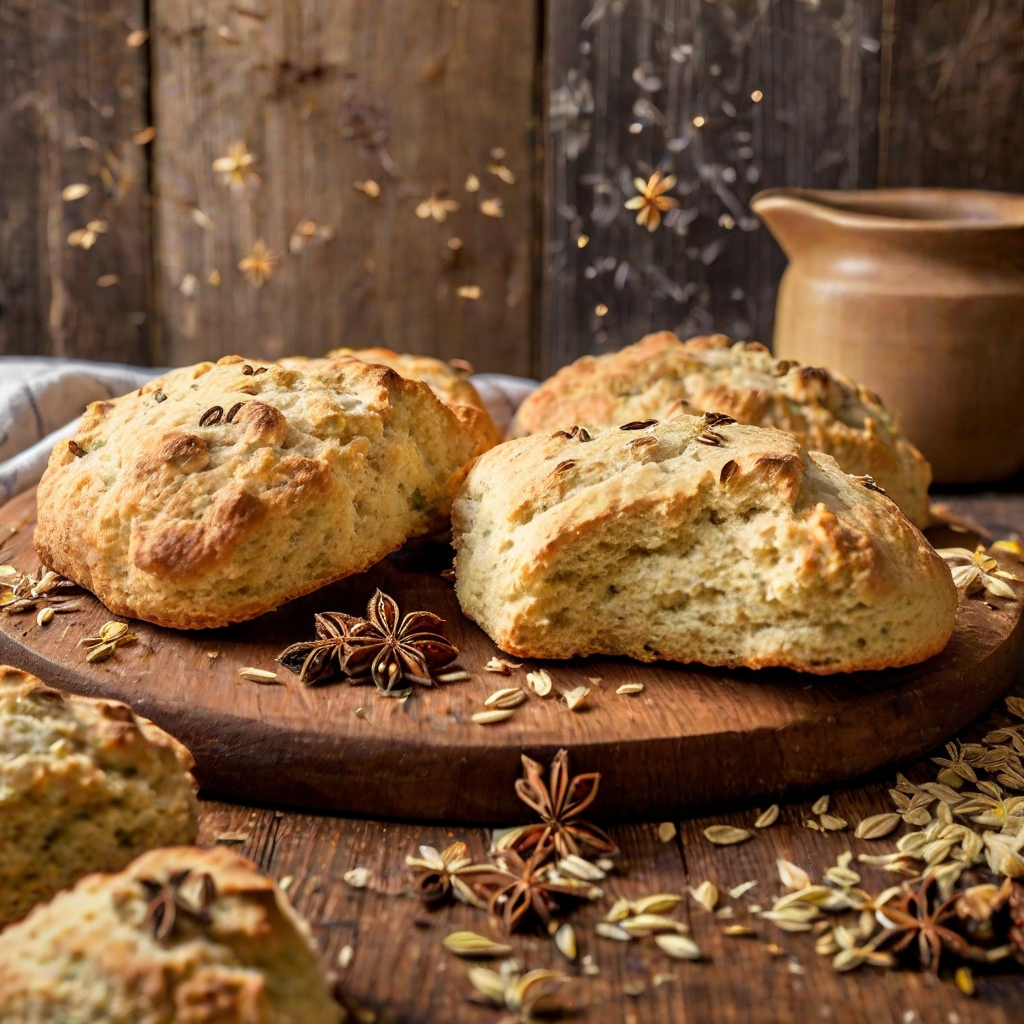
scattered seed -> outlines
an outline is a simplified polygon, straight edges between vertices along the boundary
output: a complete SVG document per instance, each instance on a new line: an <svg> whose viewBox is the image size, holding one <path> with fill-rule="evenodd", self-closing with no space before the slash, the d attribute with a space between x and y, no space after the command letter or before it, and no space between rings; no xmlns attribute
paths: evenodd
<svg viewBox="0 0 1024 1024"><path fill-rule="evenodd" d="M758 884L756 880L751 880L742 883L728 890L729 896L734 899L738 899L744 895Z"/></svg>
<svg viewBox="0 0 1024 1024"><path fill-rule="evenodd" d="M540 697L545 697L552 693L553 683L550 675L545 669L541 669L535 672L527 672L527 682L531 689Z"/></svg>
<svg viewBox="0 0 1024 1024"><path fill-rule="evenodd" d="M732 826L719 824L707 827L702 831L706 838L715 845L734 845L750 839L753 834L749 830Z"/></svg>
<svg viewBox="0 0 1024 1024"><path fill-rule="evenodd" d="M370 878L370 870L364 867L356 867L345 872L343 876L344 881L352 888L364 888L368 885Z"/></svg>
<svg viewBox="0 0 1024 1024"><path fill-rule="evenodd" d="M799 866L783 858L778 858L776 862L779 876L782 883L788 889L800 891L807 889L812 884L809 874Z"/></svg>
<svg viewBox="0 0 1024 1024"><path fill-rule="evenodd" d="M239 677L246 680L265 684L277 682L278 678L275 672L252 667L244 667L238 670Z"/></svg>
<svg viewBox="0 0 1024 1024"><path fill-rule="evenodd" d="M665 913L678 905L683 899L681 895L659 893L633 901L619 900L612 909L614 911L624 903L627 911L631 910L634 915L653 914ZM606 916L607 921L613 919Z"/></svg>
<svg viewBox="0 0 1024 1024"><path fill-rule="evenodd" d="M613 939L619 941L630 941L632 937L630 933L617 924L602 921L595 924L595 930L596 934L604 938Z"/></svg>
<svg viewBox="0 0 1024 1024"><path fill-rule="evenodd" d="M294 876L289 874L282 877L279 881L278 886L282 892L287 892L294 882Z"/></svg>
<svg viewBox="0 0 1024 1024"><path fill-rule="evenodd" d="M472 676L469 672L461 668L457 668L434 676L435 681L443 683L450 683L469 680Z"/></svg>
<svg viewBox="0 0 1024 1024"><path fill-rule="evenodd" d="M755 823L754 827L760 829L769 827L776 822L779 816L780 809L778 804L773 804L760 814Z"/></svg>
<svg viewBox="0 0 1024 1024"><path fill-rule="evenodd" d="M644 684L636 682L637 683L628 683L620 685L615 692L621 695L630 695L639 693L644 690Z"/></svg>
<svg viewBox="0 0 1024 1024"><path fill-rule="evenodd" d="M830 797L826 794L814 802L811 809L813 813L819 815L823 814L828 811Z"/></svg>
<svg viewBox="0 0 1024 1024"><path fill-rule="evenodd" d="M713 911L719 900L719 893L717 887L710 880L705 880L695 889L691 887L689 890L694 899L709 912Z"/></svg>
<svg viewBox="0 0 1024 1024"><path fill-rule="evenodd" d="M354 948L350 945L345 945L339 952L337 960L339 966L343 969L347 968L352 962L354 955Z"/></svg>
<svg viewBox="0 0 1024 1024"><path fill-rule="evenodd" d="M633 938L640 938L659 933L666 932L686 933L690 930L685 923L661 914L647 913L627 918L619 923L619 927Z"/></svg>
<svg viewBox="0 0 1024 1024"><path fill-rule="evenodd" d="M838 816L826 813L819 814L819 819L822 829L826 831L840 831L848 828L848 822L844 819Z"/></svg>
<svg viewBox="0 0 1024 1024"><path fill-rule="evenodd" d="M657 833L659 841L663 843L669 842L677 835L677 829L674 823L670 822L663 822L658 827Z"/></svg>
<svg viewBox="0 0 1024 1024"><path fill-rule="evenodd" d="M957 968L954 976L956 987L965 995L969 997L976 995L976 986L973 975L969 967L965 966L961 966Z"/></svg>
<svg viewBox="0 0 1024 1024"><path fill-rule="evenodd" d="M854 834L857 838L870 840L882 838L888 835L896 829L900 822L901 816L893 811L870 816L862 820L856 827Z"/></svg>
<svg viewBox="0 0 1024 1024"><path fill-rule="evenodd" d="M45 607L39 611L36 618L37 623L40 627L44 626L52 620L55 613L53 607Z"/></svg>
<svg viewBox="0 0 1024 1024"><path fill-rule="evenodd" d="M451 933L442 940L443 946L449 951L458 956L467 958L507 956L513 952L512 947L471 931L460 931Z"/></svg>
<svg viewBox="0 0 1024 1024"><path fill-rule="evenodd" d="M219 843L234 844L241 844L247 842L250 837L250 833L246 832L223 832L215 834L215 841Z"/></svg>
<svg viewBox="0 0 1024 1024"><path fill-rule="evenodd" d="M484 671L508 675L514 670L520 669L522 667L521 663L515 663L496 657L492 657L484 667Z"/></svg>
<svg viewBox="0 0 1024 1024"><path fill-rule="evenodd" d="M94 663L104 661L111 657L116 651L116 643L100 643L89 650L85 659L87 662Z"/></svg>
<svg viewBox="0 0 1024 1024"><path fill-rule="evenodd" d="M663 952L676 959L693 960L699 960L701 956L701 951L695 942L689 937L677 934L662 934L656 936L654 941Z"/></svg>
<svg viewBox="0 0 1024 1024"><path fill-rule="evenodd" d="M519 687L511 687L494 691L484 701L485 707L500 709L512 709L523 703L527 698L526 693Z"/></svg>
<svg viewBox="0 0 1024 1024"><path fill-rule="evenodd" d="M503 721L511 717L515 712L514 708L510 709L497 709L474 713L471 719L474 723L484 725L495 724Z"/></svg>
<svg viewBox="0 0 1024 1024"><path fill-rule="evenodd" d="M568 961L575 961L577 954L577 941L575 932L571 924L567 922L559 927L554 935L554 941L557 948Z"/></svg>
<svg viewBox="0 0 1024 1024"><path fill-rule="evenodd" d="M571 711L575 711L582 706L590 691L588 687L579 686L563 694L568 707Z"/></svg>
<svg viewBox="0 0 1024 1024"><path fill-rule="evenodd" d="M736 924L728 926L723 929L723 934L732 937L750 937L756 935L756 931L748 926Z"/></svg>

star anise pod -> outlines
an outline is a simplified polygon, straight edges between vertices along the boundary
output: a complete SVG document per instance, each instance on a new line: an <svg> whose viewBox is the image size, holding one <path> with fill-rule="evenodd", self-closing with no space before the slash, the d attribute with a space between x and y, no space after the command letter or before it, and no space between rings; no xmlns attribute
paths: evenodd
<svg viewBox="0 0 1024 1024"><path fill-rule="evenodd" d="M523 855L552 843L559 856L580 855L585 852L594 855L609 855L617 852L617 847L605 831L580 817L596 798L600 780L600 773L590 773L570 777L567 750L559 749L550 766L549 782L545 785L542 766L523 754L523 777L514 783L517 796L540 816L541 821L526 827L509 846Z"/></svg>
<svg viewBox="0 0 1024 1024"><path fill-rule="evenodd" d="M362 620L344 613L326 612L315 615L316 640L294 644L285 649L276 660L298 676L303 683L312 684L336 677L344 674L343 665L346 654L345 643L349 634L349 626Z"/></svg>
<svg viewBox="0 0 1024 1024"><path fill-rule="evenodd" d="M372 679L381 694L388 696L405 696L410 688L397 689L396 684L403 680L428 686L433 685L431 671L454 661L459 651L439 632L444 620L432 613L424 611L412 612L401 618L397 602L378 589L367 604L367 620L356 620L350 623L344 646L346 652L342 665L343 670L355 683Z"/></svg>
<svg viewBox="0 0 1024 1024"><path fill-rule="evenodd" d="M166 941L173 933L179 914L184 914L205 925L211 920L208 908L216 897L216 888L212 876L205 872L199 875L198 897L196 902L186 899L181 890L183 885L192 874L191 869L182 869L171 874L166 881L144 878L138 880L146 891L149 900L142 928L151 930L154 937L161 942Z"/></svg>
<svg viewBox="0 0 1024 1024"><path fill-rule="evenodd" d="M917 891L905 884L903 895L887 902L879 911L891 927L891 933L882 941L893 953L903 953L916 941L916 953L921 964L938 976L942 951L946 947L963 959L977 959L984 956L984 951L972 945L945 924L955 917L955 905L961 894L956 892L933 907L930 892L936 881L934 872L928 872Z"/></svg>
<svg viewBox="0 0 1024 1024"><path fill-rule="evenodd" d="M486 909L487 904L473 890L466 880L474 875L490 873L493 869L490 864L474 864L465 842L454 842L441 852L431 846L419 846L419 856L406 856L406 866L419 869L413 880L413 891L425 904L434 905L444 902L454 895L456 899L481 909Z"/></svg>
<svg viewBox="0 0 1024 1024"><path fill-rule="evenodd" d="M512 849L504 850L497 858L497 865L485 874L478 875L473 884L474 891L486 898L489 912L501 918L505 931L511 933L531 919L546 925L564 901L588 898L591 892L589 885L568 880L550 881L548 875L553 849L551 845L538 846L526 861Z"/></svg>

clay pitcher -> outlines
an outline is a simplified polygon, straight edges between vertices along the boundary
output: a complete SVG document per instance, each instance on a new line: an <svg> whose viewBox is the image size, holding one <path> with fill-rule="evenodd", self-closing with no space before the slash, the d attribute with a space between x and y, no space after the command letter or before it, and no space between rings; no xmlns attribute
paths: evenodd
<svg viewBox="0 0 1024 1024"><path fill-rule="evenodd" d="M836 369L873 388L896 415L905 432L930 460L937 482L962 483L1001 479L1024 467L1024 196L982 191L931 189L897 189L866 191L823 191L779 188L760 192L750 204L779 242L790 261L780 284L775 315L774 348L775 356Z"/></svg>

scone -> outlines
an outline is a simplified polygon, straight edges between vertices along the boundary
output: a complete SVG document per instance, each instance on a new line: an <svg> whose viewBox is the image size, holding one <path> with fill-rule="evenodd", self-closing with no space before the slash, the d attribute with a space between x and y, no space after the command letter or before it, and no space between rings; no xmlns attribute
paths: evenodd
<svg viewBox="0 0 1024 1024"><path fill-rule="evenodd" d="M19 918L33 906L90 872L120 870L141 852L161 845L193 842L197 831L197 808L191 756L182 745L148 720L134 715L128 706L114 701L62 696L33 676L8 666L0 666L0 924Z"/></svg>
<svg viewBox="0 0 1024 1024"><path fill-rule="evenodd" d="M122 399L90 404L74 440L57 443L38 489L36 548L44 564L92 591L112 612L176 628L214 627L250 619L339 578L363 571L411 538L446 529L451 501L469 462L490 444L478 409L443 405L423 382L405 379L388 368L342 358L305 370L227 357L171 372Z"/></svg>
<svg viewBox="0 0 1024 1024"><path fill-rule="evenodd" d="M793 434L804 448L832 455L846 473L872 476L918 527L928 526L931 468L923 456L899 431L876 394L839 373L775 358L759 343L732 343L723 335L693 338L684 343L671 332L660 332L610 355L582 357L547 380L520 405L512 431L514 437L580 425L592 430L651 417L665 419L676 413L722 412L745 424L775 427Z"/></svg>
<svg viewBox="0 0 1024 1024"><path fill-rule="evenodd" d="M184 845L145 853L118 874L92 874L0 935L0 1024L51 1024L55 1022L95 1022L99 1024L339 1024L345 1017L321 971L308 928L271 880L260 875L253 863L222 848L202 850Z"/></svg>
<svg viewBox="0 0 1024 1024"><path fill-rule="evenodd" d="M459 361L447 362L428 356L395 352L382 346L363 349L340 348L329 351L324 359L354 358L366 363L387 366L404 377L425 382L440 400L450 406L467 406L478 409L484 414L479 428L488 434L491 448L502 440L501 435L474 386L466 378L473 372L470 364ZM322 364L323 360L300 357L286 357L278 361L280 365L302 368L309 365Z"/></svg>
<svg viewBox="0 0 1024 1024"><path fill-rule="evenodd" d="M503 651L521 657L558 658L596 654L757 668L777 665L821 675L918 663L942 650L951 634L958 601L950 570L894 503L870 479L847 476L830 456L806 452L789 433L738 424L726 416L710 415L629 423L591 436L579 429L510 441L479 458L470 472L453 507L458 596L464 613L477 621Z"/></svg>

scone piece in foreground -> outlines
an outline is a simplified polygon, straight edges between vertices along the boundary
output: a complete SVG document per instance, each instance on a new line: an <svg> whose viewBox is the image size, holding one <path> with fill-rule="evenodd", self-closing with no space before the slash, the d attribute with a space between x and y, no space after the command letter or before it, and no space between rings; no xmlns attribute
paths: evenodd
<svg viewBox="0 0 1024 1024"><path fill-rule="evenodd" d="M38 490L37 550L44 564L92 591L114 613L181 629L215 627L250 619L342 577L366 570L409 539L447 528L451 501L470 460L490 445L474 408L445 406L423 382L405 379L390 369L350 359L330 360L306 370L229 357L174 371L121 399L89 405L74 440L57 443Z"/></svg>
<svg viewBox="0 0 1024 1024"><path fill-rule="evenodd" d="M264 1024L341 1024L345 1012L332 998L307 927L272 881L260 875L253 863L223 848L176 847L148 852L117 874L92 874L0 935L0 1024L46 1024L83 1021L134 1024L138 1022Z"/></svg>
<svg viewBox="0 0 1024 1024"><path fill-rule="evenodd" d="M27 673L0 665L0 924L20 918L33 906L91 872L120 870L141 852L158 846L193 842L197 833L197 807L191 757L185 747L148 720L134 715L128 706L114 701L64 696Z"/></svg>
<svg viewBox="0 0 1024 1024"><path fill-rule="evenodd" d="M477 460L453 507L458 596L462 607L505 652L521 657L558 658L596 654L758 668L777 665L821 675L918 663L942 650L951 635L958 600L949 569L892 501L868 479L846 476L830 456L806 452L791 435L772 429L738 425L727 417L710 415L626 424L592 436L579 429L510 441Z"/></svg>
<svg viewBox="0 0 1024 1024"><path fill-rule="evenodd" d="M516 436L544 433L577 424L594 430L652 417L664 420L677 413L697 414L712 411L728 414L741 423L778 428L793 434L804 448L832 455L846 473L871 475L918 527L928 526L931 468L924 456L902 435L876 393L838 373L788 360L777 360L759 343L732 342L724 335L696 337L684 342L670 332L658 332L612 354L583 357L560 370L527 397L518 410L512 431Z"/></svg>

